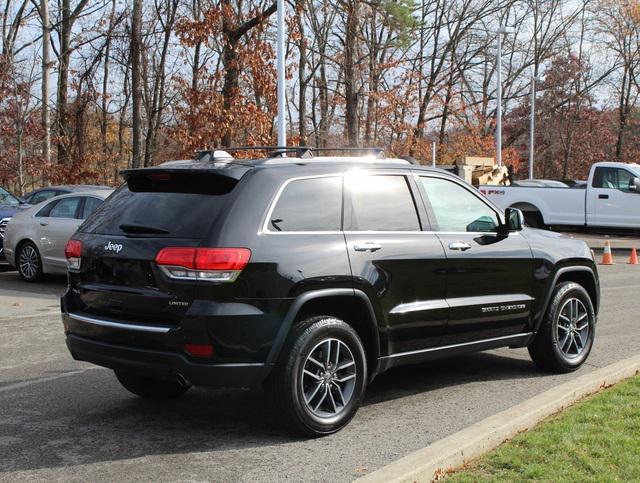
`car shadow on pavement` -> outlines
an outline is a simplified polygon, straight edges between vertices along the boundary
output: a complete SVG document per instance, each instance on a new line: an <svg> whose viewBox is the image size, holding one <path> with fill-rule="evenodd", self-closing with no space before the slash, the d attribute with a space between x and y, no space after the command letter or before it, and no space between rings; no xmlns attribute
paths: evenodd
<svg viewBox="0 0 640 483"><path fill-rule="evenodd" d="M390 369L374 379L367 390L367 396L365 404L373 404L406 396L421 393L450 386L458 386L470 383L511 379L536 378L546 374L536 367L531 360L516 357L516 353L505 349L506 355L499 354L494 351L474 353L450 358L436 360L424 363Z"/></svg>
<svg viewBox="0 0 640 483"><path fill-rule="evenodd" d="M17 271L10 271L8 270L4 273L0 272L0 290L15 291L20 296L33 296L40 297L49 295L61 295L65 290L67 283L66 275L45 275L41 282L33 283L26 282L21 279Z"/></svg>
<svg viewBox="0 0 640 483"><path fill-rule="evenodd" d="M150 401L132 396L120 387L109 370L94 370L80 373L61 379L40 383L1 395L0 400L4 413L0 421L3 438L11 445L0 444L0 472L66 467L70 465L115 461L148 456L199 452L232 451L283 444L300 440L279 429L263 390L219 390L194 388L178 400ZM364 406L420 394L429 399L429 392L439 388L506 379L542 377L542 373L530 362L517 357L507 357L492 352L475 354L391 370L377 378L370 387ZM349 426L337 436L349 431Z"/></svg>

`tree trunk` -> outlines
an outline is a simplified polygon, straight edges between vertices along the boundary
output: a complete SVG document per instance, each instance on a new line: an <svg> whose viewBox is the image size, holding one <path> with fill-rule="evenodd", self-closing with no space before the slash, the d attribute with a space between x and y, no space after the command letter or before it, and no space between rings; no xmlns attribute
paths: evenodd
<svg viewBox="0 0 640 483"><path fill-rule="evenodd" d="M141 85L141 57L142 39L141 32L142 10L142 0L133 0L133 11L131 29L131 55L132 79L131 83L132 87L132 126L133 130L132 137L132 167L137 168L141 166L142 156L142 130L141 107L142 96Z"/></svg>
<svg viewBox="0 0 640 483"><path fill-rule="evenodd" d="M70 159L68 150L70 137L67 108L68 100L68 84L69 70L70 48L71 22L70 0L62 0L61 11L60 34L60 55L58 71L57 96L57 159L59 164L67 163Z"/></svg>
<svg viewBox="0 0 640 483"><path fill-rule="evenodd" d="M239 61L237 50L240 41L245 34L265 21L277 10L277 2L273 2L269 8L237 26L234 19L227 15L224 16L222 29L224 42L222 57L225 72L224 81L222 89L223 105L224 111L227 112L232 109L237 98L241 65ZM232 129L228 128L224 133L222 137L222 145L228 147L232 145L233 140L232 133ZM222 3L227 12L232 12L231 0L224 0Z"/></svg>
<svg viewBox="0 0 640 483"><path fill-rule="evenodd" d="M50 121L50 114L48 102L49 98L49 74L50 52L50 28L48 0L41 0L40 7L40 12L42 27L42 78L41 87L42 105L41 109L42 117L42 127L44 134L42 147L44 162L47 167L44 171L46 177L51 161L51 144Z"/></svg>
<svg viewBox="0 0 640 483"><path fill-rule="evenodd" d="M306 118L307 114L306 109L306 95L307 79L305 78L307 59L307 52L306 39L304 33L304 25L302 17L302 9L304 8L302 0L297 0L296 5L296 15L300 38L298 42L299 56L298 76L299 90L298 109L299 141L299 145L307 145Z"/></svg>
<svg viewBox="0 0 640 483"><path fill-rule="evenodd" d="M345 46L344 53L345 57L344 64L345 100L345 120L348 146L358 147L359 120L358 109L359 94L356 85L356 56L359 4L359 0L350 0L348 7L345 37Z"/></svg>

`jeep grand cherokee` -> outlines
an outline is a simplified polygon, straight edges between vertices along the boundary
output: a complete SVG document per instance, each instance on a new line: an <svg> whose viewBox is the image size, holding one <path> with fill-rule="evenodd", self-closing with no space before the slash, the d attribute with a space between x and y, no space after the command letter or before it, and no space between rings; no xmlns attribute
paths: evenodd
<svg viewBox="0 0 640 483"><path fill-rule="evenodd" d="M144 398L177 397L194 385L247 387L264 384L278 406L277 415L292 428L309 435L333 433L346 425L360 407L367 384L378 374L392 367L463 353L502 347L527 347L535 364L548 371L572 372L586 360L593 344L599 299L597 268L586 244L549 232L522 227L522 214L512 208L503 213L475 189L449 173L400 160L370 157L310 157L307 150L304 155L239 161L216 152L194 161L171 162L156 167L124 171L125 182L80 228L66 247L70 286L61 301L67 344L73 357L112 369L124 388Z"/></svg>

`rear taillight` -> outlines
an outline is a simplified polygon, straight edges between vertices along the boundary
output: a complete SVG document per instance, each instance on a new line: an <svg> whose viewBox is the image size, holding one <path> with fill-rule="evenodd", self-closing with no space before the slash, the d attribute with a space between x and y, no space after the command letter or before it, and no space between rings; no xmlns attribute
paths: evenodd
<svg viewBox="0 0 640 483"><path fill-rule="evenodd" d="M173 279L194 280L200 280L214 282L233 282L250 261L251 251L245 248L205 248L183 247L168 247L159 251L155 259L156 264L161 268L166 275Z"/></svg>
<svg viewBox="0 0 640 483"><path fill-rule="evenodd" d="M72 239L67 242L65 249L65 256L67 260L67 265L69 270L79 270L81 264L82 248L83 246L81 241Z"/></svg>

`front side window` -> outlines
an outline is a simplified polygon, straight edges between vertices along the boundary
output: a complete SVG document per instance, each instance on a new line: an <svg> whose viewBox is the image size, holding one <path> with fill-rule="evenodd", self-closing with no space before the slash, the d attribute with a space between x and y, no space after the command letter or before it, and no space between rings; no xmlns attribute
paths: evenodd
<svg viewBox="0 0 640 483"><path fill-rule="evenodd" d="M496 212L479 198L463 187L447 179L427 177L420 177L421 182L427 194L428 202L431 206L432 218L431 222L434 230L444 232L494 232L500 224Z"/></svg>
<svg viewBox="0 0 640 483"><path fill-rule="evenodd" d="M279 197L268 221L268 230L278 232L307 231L341 231L342 207L342 178L338 176L326 177L293 180L287 184Z"/></svg>
<svg viewBox="0 0 640 483"><path fill-rule="evenodd" d="M52 218L75 218L76 212L81 199L80 197L74 197L70 198L66 198L59 200L51 210L48 216Z"/></svg>
<svg viewBox="0 0 640 483"><path fill-rule="evenodd" d="M353 173L345 177L349 190L351 220L349 229L360 231L417 231L421 229L415 205L406 177L401 175L379 175L357 174Z"/></svg>
<svg viewBox="0 0 640 483"><path fill-rule="evenodd" d="M629 188L632 181L635 176L630 172L625 169L608 167L597 167L594 174L593 185L594 188L616 189L626 192L632 192Z"/></svg>

